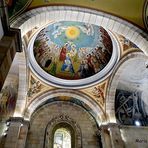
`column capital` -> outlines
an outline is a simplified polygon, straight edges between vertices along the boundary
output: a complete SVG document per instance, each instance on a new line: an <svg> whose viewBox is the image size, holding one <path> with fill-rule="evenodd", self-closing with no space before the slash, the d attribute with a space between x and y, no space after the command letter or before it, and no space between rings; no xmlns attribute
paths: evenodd
<svg viewBox="0 0 148 148"><path fill-rule="evenodd" d="M25 125L27 125L29 128L30 124L30 121L26 120L25 121L23 117L11 117L6 121L9 122L13 123L11 122L15 123L19 123Z"/></svg>
<svg viewBox="0 0 148 148"><path fill-rule="evenodd" d="M27 125L25 126L30 127L30 121L26 120L23 120L23 125Z"/></svg>
<svg viewBox="0 0 148 148"><path fill-rule="evenodd" d="M18 122L22 123L24 119L21 117L11 117L6 121L14 122Z"/></svg>
<svg viewBox="0 0 148 148"><path fill-rule="evenodd" d="M109 124L101 125L100 126L101 130L102 128L105 129L118 127L119 129L120 125L116 123L107 123Z"/></svg>
<svg viewBox="0 0 148 148"><path fill-rule="evenodd" d="M118 127L118 129L120 125L116 123L108 123L108 129L109 127L113 128Z"/></svg>
<svg viewBox="0 0 148 148"><path fill-rule="evenodd" d="M13 147L17 148L15 147L20 148L24 148L25 146L26 139L29 127L29 121L24 120L24 118L22 117L10 117L9 120L6 121L11 123L10 124L6 139L5 138L5 143L4 147L7 148Z"/></svg>

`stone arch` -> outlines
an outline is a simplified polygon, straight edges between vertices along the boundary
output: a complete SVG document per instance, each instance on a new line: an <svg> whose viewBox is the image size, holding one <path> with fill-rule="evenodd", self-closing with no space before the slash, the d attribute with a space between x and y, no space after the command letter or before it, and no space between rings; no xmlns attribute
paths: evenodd
<svg viewBox="0 0 148 148"><path fill-rule="evenodd" d="M65 6L48 6L50 7L45 7L33 9L25 13L20 16L14 21L11 23L11 27L18 28L20 28L22 32L22 36L35 27L43 27L53 21L60 21L64 20L71 21L80 21L97 25L102 26L106 29L110 30L110 31L118 33L122 35L131 41L135 44L147 55L148 55L148 38L146 34L141 30L133 25L117 17L101 12L94 10L84 8Z"/></svg>
<svg viewBox="0 0 148 148"><path fill-rule="evenodd" d="M62 96L66 96L76 98L81 101L89 107L93 112L91 112L93 116L98 124L99 125L103 122L107 121L106 120L106 116L104 111L93 99L86 95L81 92L73 90L62 89L58 89L56 90L52 90L45 93L41 95L36 98L29 104L28 105L26 108L25 112L24 113L24 118L28 120L30 120L30 119L32 115L38 107L46 101L51 99L55 97Z"/></svg>
<svg viewBox="0 0 148 148"><path fill-rule="evenodd" d="M128 22L108 14L94 10L83 8L76 7L62 6L49 6L47 7L37 8L29 11L25 13L20 16L14 21L11 23L11 27L18 28L20 28L22 32L22 36L35 27L43 27L53 21L60 21L64 20L71 21L80 21L90 23L97 25L102 26L106 29L107 29L113 32L116 32L122 35L131 41L135 44L147 55L148 55L148 38L146 34L141 30Z"/></svg>
<svg viewBox="0 0 148 148"><path fill-rule="evenodd" d="M16 69L13 71L17 72L17 67L19 72L16 74L15 74L18 78L18 92L16 104L14 115L15 117L19 117L23 116L24 108L25 110L25 105L24 105L26 102L26 95L27 87L26 89L27 83L27 72L26 57L24 52L20 53L16 53L14 60L16 60L17 63L14 69ZM20 107L21 105L21 109ZM22 99L23 98L25 99Z"/></svg>
<svg viewBox="0 0 148 148"><path fill-rule="evenodd" d="M80 106L75 104L71 102L63 101L59 101L55 102L55 101L51 103L49 103L39 107L32 115L30 121L30 127L27 138L27 142L26 146L29 147L31 144L31 146L40 147L46 147L46 145L51 146L52 144L51 139L52 141L52 133L61 124L61 127L65 126L65 124L71 127L74 132L75 137L74 142L75 140L75 148L87 147L92 146L97 147L100 145L99 140L98 134L99 132L99 127L98 125L90 113L88 112ZM46 140L50 137L50 142ZM88 143L90 140L90 146ZM34 139L33 143L32 139ZM37 121L42 121L40 122Z"/></svg>
<svg viewBox="0 0 148 148"><path fill-rule="evenodd" d="M124 36L128 39L134 43L147 55L148 55L148 49L147 51L148 46L147 41L148 40L147 36L142 30L127 22L117 17L101 12L94 10L83 8L76 7L60 6L54 6L50 7L51 6L48 7L36 8L25 13L20 16L13 22L11 24L12 27L19 28L22 30L22 36L35 27L42 27L52 22L53 21L60 21L64 20L71 21L79 21L94 24L99 26L103 26L104 28L120 34Z"/></svg>
<svg viewBox="0 0 148 148"><path fill-rule="evenodd" d="M134 53L130 53L122 58L118 64L112 75L112 77L110 79L107 92L106 108L106 111L108 115L110 122L116 122L115 111L115 99L116 89L120 79L120 76L125 67L129 64L129 61L135 58L148 58L141 52L132 52Z"/></svg>
<svg viewBox="0 0 148 148"><path fill-rule="evenodd" d="M55 117L50 120L46 128L45 134L45 138L44 142L45 142L44 147L46 147L46 143L47 143L46 141L49 140L48 146L51 147L53 146L53 134L56 129L60 127L62 127L69 128L72 134L72 148L81 148L82 146L82 136L81 129L77 122L76 122L71 118L67 115L62 114L60 115Z"/></svg>

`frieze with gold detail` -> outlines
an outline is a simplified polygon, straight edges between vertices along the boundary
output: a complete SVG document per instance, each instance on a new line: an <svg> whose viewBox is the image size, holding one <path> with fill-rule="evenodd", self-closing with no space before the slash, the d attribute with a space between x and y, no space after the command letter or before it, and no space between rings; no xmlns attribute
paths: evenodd
<svg viewBox="0 0 148 148"><path fill-rule="evenodd" d="M29 98L30 97L33 96L35 94L40 92L41 90L41 85L40 81L36 80L32 77L31 78L30 83L31 85L29 89L27 94Z"/></svg>
<svg viewBox="0 0 148 148"><path fill-rule="evenodd" d="M34 99L36 97L46 91L52 87L48 86L45 84L40 80L31 72L30 73L29 80L29 84L27 85L29 85L27 93L28 101L28 103Z"/></svg>
<svg viewBox="0 0 148 148"><path fill-rule="evenodd" d="M97 102L102 108L103 109L105 109L105 103L106 99L105 101L107 87L108 81L109 80L105 80L105 81L101 83L96 85L89 88L84 89L80 90L89 96Z"/></svg>
<svg viewBox="0 0 148 148"><path fill-rule="evenodd" d="M104 86L105 85L98 85L94 87L92 91L93 94L95 98L96 96L97 100L96 98L97 102L99 102L103 107L105 99L104 94L104 88L103 90Z"/></svg>

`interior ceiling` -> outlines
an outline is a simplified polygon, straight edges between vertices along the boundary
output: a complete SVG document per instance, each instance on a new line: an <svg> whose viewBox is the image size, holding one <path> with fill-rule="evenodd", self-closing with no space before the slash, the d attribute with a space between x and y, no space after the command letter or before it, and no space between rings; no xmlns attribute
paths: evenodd
<svg viewBox="0 0 148 148"><path fill-rule="evenodd" d="M111 58L113 47L111 39L109 35L106 30L102 27L86 23L69 21L62 21L56 22L51 24L47 27L43 29L38 33L34 43L34 55L37 62L43 70L52 75L64 79L68 79L73 80L86 78L96 74L100 72L107 65Z"/></svg>
<svg viewBox="0 0 148 148"><path fill-rule="evenodd" d="M47 83L56 86L81 88L96 83L101 82L111 73L112 69L117 61L119 56L119 51L118 44L112 33L108 30L105 30L102 26L95 25L88 23L72 21L60 21L58 22L54 22L50 23L47 27L38 30L29 42L27 50L30 55L29 61L32 70L42 79Z"/></svg>
<svg viewBox="0 0 148 148"><path fill-rule="evenodd" d="M147 14L148 16L147 5L148 1L146 0L119 0L121 1L113 0L109 0L111 1L105 0L74 0L76 1L70 0L28 0L21 1L23 0L17 0L12 2L12 0L7 0L9 12L9 16L11 17L13 15L17 13L19 13L25 10L29 10L37 7L55 5L67 5L84 7L93 9L109 13L127 20L138 26L143 29L146 29L147 25Z"/></svg>
<svg viewBox="0 0 148 148"><path fill-rule="evenodd" d="M95 37L93 45L87 43L87 38L90 38L86 33L91 33L93 27L94 28L101 30L102 27L96 26L91 24L87 24L76 22L75 23L63 21L61 27L57 22L39 31L35 38L34 37L33 43L28 45L29 46L28 51L32 46L32 54L40 68L44 69L48 75L44 75L46 80L53 83L53 86L61 86L67 88L74 87L78 88L82 88L81 84L82 85L89 85L93 81L83 82L89 77L95 75L95 73L90 75L88 76L84 76L84 72L82 73L83 75L79 74L79 78L75 78L73 74L74 71L78 71L84 58L88 62L87 54L90 54L89 49L93 47L91 50L91 55L98 44L97 40L99 40L99 47L101 43L102 48L109 50L110 54L107 62L103 66L104 70L106 66L109 62L114 52L115 46L112 34L107 30L108 32L104 29L102 29L104 33L103 35L105 39L110 40L110 45L106 46L102 36L100 37L101 32L99 30ZM8 0L9 8L9 14L12 18L18 12L22 13L26 8L26 11L35 8L43 6L60 5L68 5L84 7L98 10L109 13L114 15L125 19L135 24L143 29L147 29L143 21L148 19L143 17L147 15L147 1L141 0L135 0L133 5L133 0L123 0L119 1L111 0L108 3L107 0L86 0L76 1L78 0L73 1L69 0L70 1L62 0L64 1L58 0L37 0L39 1L31 0L32 1L26 0L23 1L17 0L14 2ZM83 57L79 56L80 48L83 48L83 46L79 44L82 43L84 42L86 46L85 48L88 48L88 53ZM123 85L120 87L121 82L127 80L124 79L125 73L119 84L118 93L122 93L123 95L127 93L125 90L119 89L125 87ZM58 65L61 67L59 68L61 73L57 73L54 68L57 66L54 59L58 59ZM128 40L126 38L122 41L127 47L127 49L131 48ZM43 57L44 51L41 47L45 48L49 48L45 51L52 51L47 54L47 60L45 55ZM52 79L49 75L54 76L58 78L64 78L64 81L60 82L59 79ZM74 79L82 79L83 83L79 84L79 80L75 84L72 80ZM43 72L37 69L33 69L40 77ZM61 53L63 48L66 48L66 53L64 53L64 61ZM128 90L131 97L133 101L135 96L134 94ZM117 103L122 101L122 97L117 97L116 101ZM53 48L55 50L57 47L59 52L56 58L57 51L52 53ZM145 111L147 114L147 104L143 101L145 104ZM144 99L147 97L147 93L143 92ZM79 54L73 58L70 54L75 54ZM71 53L73 47L75 47L74 51L77 53ZM132 116L137 118L137 112ZM126 118L119 114L119 118ZM65 79L71 79L68 83ZM126 124L134 124L133 121ZM53 43L51 38L55 38ZM83 42L80 42L81 38L83 38ZM68 44L72 42L75 45ZM64 77L62 71L62 67L64 72ZM104 102L102 106L105 107L105 103ZM58 75L62 73L62 77ZM59 36L57 41L56 36ZM141 87L145 86L145 82L142 86ZM102 89L98 89L97 91L104 92L99 91ZM103 100L104 98L103 93L102 98ZM95 84L99 83L98 80ZM141 104L138 106L140 109ZM78 45L76 44L78 39ZM127 71L131 68L127 68ZM99 73L99 70L97 71L96 73ZM117 108L117 114L119 113ZM144 118L141 115L140 118ZM148 121L142 121L147 123ZM38 85L39 80L36 84ZM65 31L60 31L63 29ZM110 48L109 46L114 46ZM125 46L123 46L124 51ZM62 61L60 65L60 60ZM68 66L68 71L66 70ZM131 73L132 78L133 73ZM92 83L96 82L96 78L94 82ZM70 63L69 65L66 63ZM63 68L67 65L67 67ZM135 82L133 86L135 86ZM122 114L122 110L118 110L121 111ZM54 29L52 28L57 27ZM83 35L83 37L80 36ZM42 54L39 53L42 52Z"/></svg>

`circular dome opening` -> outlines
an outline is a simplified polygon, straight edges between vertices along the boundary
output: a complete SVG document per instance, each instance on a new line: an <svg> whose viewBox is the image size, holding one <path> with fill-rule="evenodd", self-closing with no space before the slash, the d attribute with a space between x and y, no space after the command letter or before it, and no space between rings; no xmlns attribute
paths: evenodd
<svg viewBox="0 0 148 148"><path fill-rule="evenodd" d="M95 82L101 79L111 70L117 59L117 53L113 51L114 47L111 35L103 27L91 24L81 22L65 21L61 21L59 22L55 22L49 25L38 32L33 38L30 44L31 56L31 64L34 70L45 80L54 84L62 86L76 86L74 87L86 85Z"/></svg>

